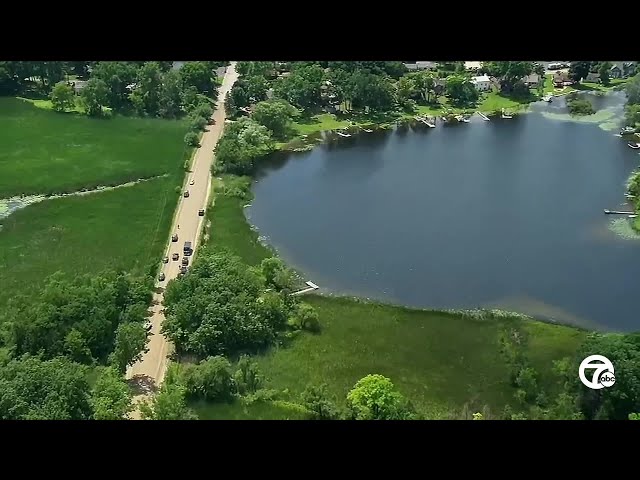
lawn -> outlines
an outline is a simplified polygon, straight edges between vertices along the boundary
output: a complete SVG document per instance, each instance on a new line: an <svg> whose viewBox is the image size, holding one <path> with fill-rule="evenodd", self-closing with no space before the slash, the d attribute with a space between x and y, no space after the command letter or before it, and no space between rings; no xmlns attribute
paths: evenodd
<svg viewBox="0 0 640 480"><path fill-rule="evenodd" d="M498 92L491 92L485 95L484 95L479 106L479 111L490 113L504 109L510 111L519 110L526 107L531 102L538 99L532 95L528 98L522 99L514 99L503 95Z"/></svg>
<svg viewBox="0 0 640 480"><path fill-rule="evenodd" d="M358 379L370 373L378 373L388 376L402 393L413 402L417 409L431 418L440 417L460 408L467 402L479 405L487 404L497 413L513 400L514 388L508 383L509 371L500 352L499 335L507 327L527 331L532 336L527 349L532 363L543 376L542 381L545 385L553 385L550 375L553 360L572 354L585 336L585 332L568 327L518 320L475 320L458 314L417 310L347 298L311 295L304 299L318 310L322 327L321 333L316 335L305 333L296 337L289 346L278 348L256 358L268 387L280 391L282 400L296 402L307 384L327 383L329 392L338 403L343 404L346 395ZM270 253L255 240L257 235L245 224L241 200L218 193L213 211L213 233L210 241L229 249L254 265ZM238 402L234 404L198 406L197 411L205 418L295 418L279 405L265 403L248 407Z"/></svg>
<svg viewBox="0 0 640 480"><path fill-rule="evenodd" d="M167 241L167 237L178 197L175 191L176 177L162 177L129 187L86 195L46 200L19 210L2 220L3 227L0 236L0 308L13 295L18 292L29 293L37 291L47 276L61 270L72 275L98 272L106 268L122 269L126 271L143 272L151 262L159 261Z"/></svg>
<svg viewBox="0 0 640 480"><path fill-rule="evenodd" d="M115 185L138 179L165 174L178 175L183 165L183 161L189 153L182 142L187 126L181 121L119 117L107 119L94 119L72 113L61 114L37 107L27 101L13 98L0 98L0 199L22 194L44 194L75 191L102 185Z"/></svg>

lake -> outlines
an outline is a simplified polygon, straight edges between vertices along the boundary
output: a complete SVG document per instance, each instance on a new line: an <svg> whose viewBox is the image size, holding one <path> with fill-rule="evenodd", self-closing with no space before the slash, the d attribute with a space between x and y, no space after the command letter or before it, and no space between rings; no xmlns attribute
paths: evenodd
<svg viewBox="0 0 640 480"><path fill-rule="evenodd" d="M531 112L512 119L493 119L487 122L474 115L472 123L368 133L323 144L308 152L290 155L286 161L274 162L262 170L254 187L255 198L246 216L283 259L327 292L352 295L415 307L434 308L500 308L591 328L625 331L640 330L636 285L640 264L640 240L619 236L610 226L615 216L603 214L603 209L625 209L624 184L640 158L617 134L625 95L619 93L592 98L601 111L580 121L570 121L562 99L533 105Z"/></svg>

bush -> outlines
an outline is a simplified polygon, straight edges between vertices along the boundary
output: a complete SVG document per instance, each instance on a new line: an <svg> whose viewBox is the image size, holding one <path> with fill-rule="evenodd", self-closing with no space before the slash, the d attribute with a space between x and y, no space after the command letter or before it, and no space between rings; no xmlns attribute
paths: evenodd
<svg viewBox="0 0 640 480"><path fill-rule="evenodd" d="M192 131L190 131L185 135L184 140L185 144L188 146L195 147L199 146L199 138L198 134Z"/></svg>
<svg viewBox="0 0 640 480"><path fill-rule="evenodd" d="M189 114L195 117L203 117L208 124L208 119L210 119L213 113L212 107L207 103L201 103L196 105Z"/></svg>
<svg viewBox="0 0 640 480"><path fill-rule="evenodd" d="M570 115L590 115L596 113L592 105L588 100L584 99L580 99L576 97L567 99L567 105Z"/></svg>
<svg viewBox="0 0 640 480"><path fill-rule="evenodd" d="M208 123L206 118L205 118L201 116L192 116L189 125L190 130L196 132L204 130Z"/></svg>

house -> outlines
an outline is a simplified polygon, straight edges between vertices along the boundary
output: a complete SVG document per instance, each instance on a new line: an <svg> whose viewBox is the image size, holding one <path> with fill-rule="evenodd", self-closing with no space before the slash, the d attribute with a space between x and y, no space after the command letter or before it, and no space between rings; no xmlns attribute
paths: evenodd
<svg viewBox="0 0 640 480"><path fill-rule="evenodd" d="M584 81L593 83L597 83L600 82L600 75L599 73L589 72Z"/></svg>
<svg viewBox="0 0 640 480"><path fill-rule="evenodd" d="M406 63L404 64L407 69L412 71L431 70L436 70L437 67L435 62L429 61L417 61L414 63Z"/></svg>
<svg viewBox="0 0 640 480"><path fill-rule="evenodd" d="M538 88L541 84L542 80L541 76L535 73L534 73L524 77L523 80L524 84L529 88Z"/></svg>
<svg viewBox="0 0 640 480"><path fill-rule="evenodd" d="M561 87L571 85L574 83L567 72L566 72L559 71L554 73L553 80L554 86L558 88L563 88Z"/></svg>
<svg viewBox="0 0 640 480"><path fill-rule="evenodd" d="M636 68L637 66L635 62L623 62L622 69L622 73L624 78L635 75L636 73Z"/></svg>
<svg viewBox="0 0 640 480"><path fill-rule="evenodd" d="M474 72L478 70L482 67L483 62L471 61L466 61L465 63L464 61L465 70L468 71L474 71Z"/></svg>
<svg viewBox="0 0 640 480"><path fill-rule="evenodd" d="M622 68L620 68L620 66L614 64L610 69L609 72L609 77L612 79L617 79L622 78L623 72Z"/></svg>
<svg viewBox="0 0 640 480"><path fill-rule="evenodd" d="M87 82L88 81L79 80L75 80L70 83L74 90L74 93L79 94L82 89L86 86Z"/></svg>
<svg viewBox="0 0 640 480"><path fill-rule="evenodd" d="M475 87L478 91L483 92L491 90L492 83L490 77L486 75L476 76L472 78L471 82Z"/></svg>

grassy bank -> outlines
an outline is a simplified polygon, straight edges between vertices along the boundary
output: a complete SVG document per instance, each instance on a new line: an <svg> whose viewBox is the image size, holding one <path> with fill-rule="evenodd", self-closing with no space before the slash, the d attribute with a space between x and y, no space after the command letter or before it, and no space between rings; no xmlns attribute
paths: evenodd
<svg viewBox="0 0 640 480"><path fill-rule="evenodd" d="M44 194L75 191L85 188L89 189L101 185L115 185L138 179L169 173L173 175L179 175L183 164L180 159L186 159L191 152L184 147L183 140L187 123L180 121L118 117L107 119L96 119L78 115L57 113L37 107L28 102L13 98L0 98L0 199L22 194Z"/></svg>
<svg viewBox="0 0 640 480"><path fill-rule="evenodd" d="M500 351L500 334L506 330L515 330L532 337L526 348L532 364L542 374L541 383L553 389L553 382L550 376L552 361L572 354L584 338L585 332L573 328L511 318L475 318L458 313L417 310L348 298L313 296L304 297L319 313L322 330L320 334L305 334L297 336L289 346L276 348L256 358L268 386L280 392L280 401L295 403L307 384L327 383L329 394L342 406L346 395L358 379L370 373L379 373L389 377L403 394L410 399L419 411L431 418L441 417L460 409L467 401L477 405L488 404L495 412L513 402L515 390L510 384L508 367ZM212 248L227 248L253 266L271 253L257 242L257 234L247 226L242 207L248 201L218 192L212 212L212 235L210 239ZM300 412L283 407L283 403L266 403L246 405L238 402L231 404L196 405L196 409L202 418L299 418Z"/></svg>

